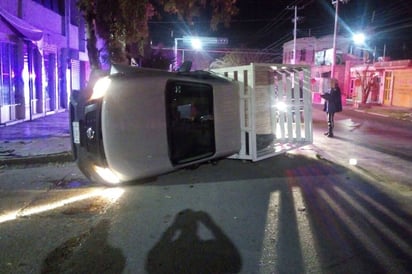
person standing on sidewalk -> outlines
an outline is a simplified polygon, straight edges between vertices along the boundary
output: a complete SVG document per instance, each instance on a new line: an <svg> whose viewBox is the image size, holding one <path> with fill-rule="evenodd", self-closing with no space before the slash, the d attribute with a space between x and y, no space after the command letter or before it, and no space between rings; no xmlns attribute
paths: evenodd
<svg viewBox="0 0 412 274"><path fill-rule="evenodd" d="M341 92L336 79L332 78L330 84L330 89L325 93L320 96L325 99L324 110L327 115L328 131L324 134L329 137L333 137L334 136L333 132L334 124L334 116L336 112L341 112L342 110Z"/></svg>

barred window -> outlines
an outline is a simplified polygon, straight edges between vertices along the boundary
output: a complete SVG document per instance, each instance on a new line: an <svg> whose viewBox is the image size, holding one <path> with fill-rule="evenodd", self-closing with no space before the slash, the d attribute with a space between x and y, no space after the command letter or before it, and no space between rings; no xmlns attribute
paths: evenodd
<svg viewBox="0 0 412 274"><path fill-rule="evenodd" d="M36 2L49 9L59 14L60 15L64 15L65 11L65 1L63 0L34 0L34 2Z"/></svg>
<svg viewBox="0 0 412 274"><path fill-rule="evenodd" d="M300 54L300 61L306 61L306 49L301 49Z"/></svg>

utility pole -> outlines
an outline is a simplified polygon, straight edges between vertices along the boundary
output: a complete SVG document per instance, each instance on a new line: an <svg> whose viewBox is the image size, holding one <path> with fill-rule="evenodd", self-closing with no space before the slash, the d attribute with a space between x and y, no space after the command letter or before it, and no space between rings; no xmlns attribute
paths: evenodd
<svg viewBox="0 0 412 274"><path fill-rule="evenodd" d="M287 7L288 10L294 10L294 20L293 18L294 25L294 29L293 34L294 38L293 49L293 55L292 64L296 64L296 45L297 27L297 22L299 18L298 19L297 12L298 8L296 4L294 7ZM299 7L299 9L303 9L305 7Z"/></svg>
<svg viewBox="0 0 412 274"><path fill-rule="evenodd" d="M332 4L335 5L335 13L334 32L333 38L332 57L331 74L331 78L334 78L336 62L336 41L338 22L338 17L339 1L343 2L341 3L346 3L350 1L348 0L332 0Z"/></svg>

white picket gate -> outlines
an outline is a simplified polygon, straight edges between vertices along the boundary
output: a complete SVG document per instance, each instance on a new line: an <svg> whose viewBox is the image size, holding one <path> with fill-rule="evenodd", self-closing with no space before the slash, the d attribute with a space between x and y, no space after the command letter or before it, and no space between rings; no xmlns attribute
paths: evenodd
<svg viewBox="0 0 412 274"><path fill-rule="evenodd" d="M311 88L310 90L310 66L275 64L251 63L251 65L214 69L211 71L239 82L241 134L241 150L230 158L251 160L256 161L271 157L299 147L313 143Z"/></svg>

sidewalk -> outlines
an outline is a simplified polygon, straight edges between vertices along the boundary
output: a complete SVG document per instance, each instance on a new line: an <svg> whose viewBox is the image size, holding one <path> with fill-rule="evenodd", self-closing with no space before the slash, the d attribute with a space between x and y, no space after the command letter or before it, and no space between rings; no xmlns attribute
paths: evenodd
<svg viewBox="0 0 412 274"><path fill-rule="evenodd" d="M67 111L54 114L34 120L7 126L0 127L0 167L6 165L33 164L39 163L60 162L72 161L69 122L69 114ZM372 106L364 108L355 108L351 106L345 106L344 109L349 110L387 117L395 120L410 121L412 124L412 109L380 106ZM314 105L314 110L321 111L322 105Z"/></svg>
<svg viewBox="0 0 412 274"><path fill-rule="evenodd" d="M408 121L412 122L412 109L410 108L393 107L383 106L375 106L371 105L373 106L369 106L357 108L350 106L347 107L355 111L362 112L370 114L375 115L391 118L397 120Z"/></svg>
<svg viewBox="0 0 412 274"><path fill-rule="evenodd" d="M30 121L15 124L6 126L0 126L0 166L7 165L29 164L40 163L72 161L69 122L69 113L66 111L50 115Z"/></svg>

